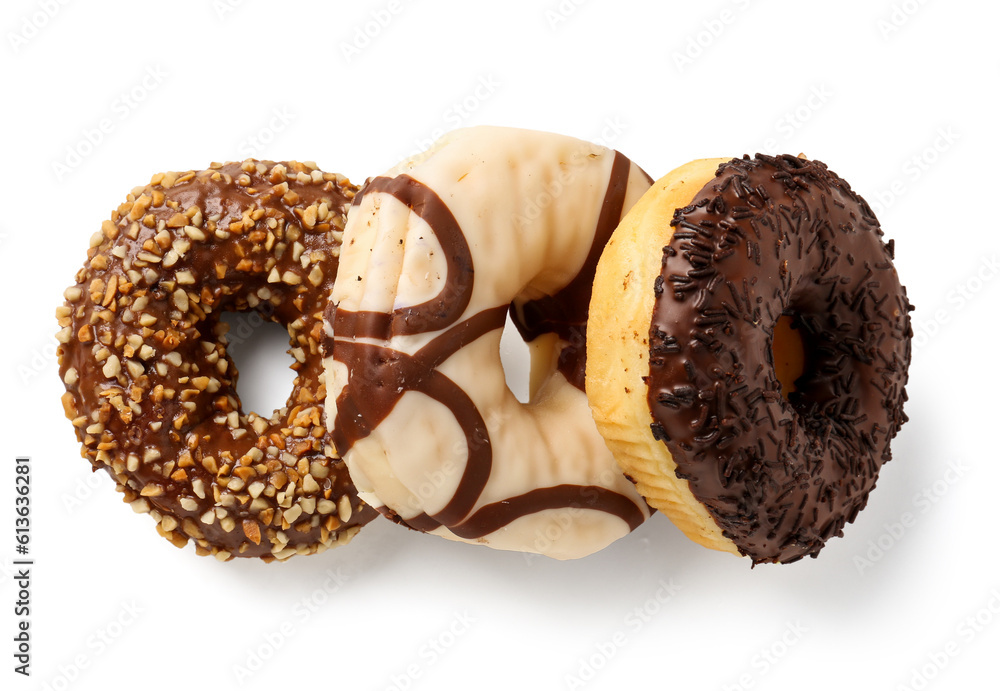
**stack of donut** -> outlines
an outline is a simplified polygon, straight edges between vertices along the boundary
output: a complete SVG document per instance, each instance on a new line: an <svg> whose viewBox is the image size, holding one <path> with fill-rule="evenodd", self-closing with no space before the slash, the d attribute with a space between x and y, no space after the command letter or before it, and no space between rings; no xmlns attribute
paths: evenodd
<svg viewBox="0 0 1000 691"><path fill-rule="evenodd" d="M378 512L403 525L458 541L567 559L583 557L628 534L659 508L696 542L764 562L790 562L816 553L862 510L902 423L911 336L908 301L869 205L822 163L788 156L694 161L656 182L619 152L565 136L481 126L455 132L357 190L345 178L303 163L248 161L159 176L132 192L92 240L87 261L58 311L63 406L93 467L107 470L134 509L153 515L160 533L179 546L193 539L200 554L282 560L344 544ZM221 313L252 310L287 327L297 376L286 405L267 416L242 409ZM508 318L530 347L530 397L521 403L508 388L500 359L500 338Z"/></svg>

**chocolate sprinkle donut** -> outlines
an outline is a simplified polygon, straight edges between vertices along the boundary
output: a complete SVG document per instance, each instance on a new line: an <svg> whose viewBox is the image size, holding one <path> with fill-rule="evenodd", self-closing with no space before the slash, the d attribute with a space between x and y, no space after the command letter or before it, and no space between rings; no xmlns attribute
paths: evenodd
<svg viewBox="0 0 1000 691"><path fill-rule="evenodd" d="M66 386L63 406L94 469L105 468L135 511L151 513L161 534L179 547L194 539L198 553L219 558L258 557L266 561L319 552L347 541L377 513L359 500L344 465L333 450L324 415L325 386L320 351L323 311L337 272L345 214L357 190L345 177L320 171L312 163L247 161L212 165L209 170L156 174L147 186L134 189L91 240L87 260L57 312L60 375ZM296 379L286 404L269 418L242 410L221 313L254 310L288 329Z"/></svg>
<svg viewBox="0 0 1000 691"><path fill-rule="evenodd" d="M689 206L674 212L672 241L663 250L662 271L655 284L656 306L649 332L650 372L648 394L654 436L668 445L681 477L740 552L755 562L789 562L814 555L865 507L882 464L891 458L889 444L907 418L903 411L911 344L910 304L893 266L893 243L884 244L879 224L867 203L821 162L759 155L725 162ZM803 340L806 358L804 371L785 400L771 354L775 326L780 316L788 314Z"/></svg>

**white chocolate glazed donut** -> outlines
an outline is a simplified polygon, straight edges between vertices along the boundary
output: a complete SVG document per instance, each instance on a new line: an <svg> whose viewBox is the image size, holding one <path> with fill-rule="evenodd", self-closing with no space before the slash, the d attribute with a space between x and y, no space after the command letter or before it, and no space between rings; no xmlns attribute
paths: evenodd
<svg viewBox="0 0 1000 691"><path fill-rule="evenodd" d="M339 273L326 314L328 412L336 443L364 500L399 523L456 540L571 560L596 552L637 527L649 514L649 508L621 472L596 429L583 389L586 317L597 259L622 216L652 183L637 165L613 150L560 135L506 128L478 127L452 132L429 150L368 183L355 200L345 230ZM522 335L532 343L530 402L521 404L506 385L498 348L508 308Z"/></svg>

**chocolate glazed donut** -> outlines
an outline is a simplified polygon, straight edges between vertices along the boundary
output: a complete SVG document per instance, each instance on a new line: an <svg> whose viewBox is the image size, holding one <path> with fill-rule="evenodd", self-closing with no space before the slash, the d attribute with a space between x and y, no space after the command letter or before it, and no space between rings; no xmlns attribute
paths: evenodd
<svg viewBox="0 0 1000 691"><path fill-rule="evenodd" d="M889 444L907 418L903 412L912 333L908 313L912 309L892 265L893 245L881 242L882 231L869 206L821 162L761 155L721 164L713 180L673 216L673 238L663 251L662 271L654 286L657 297L649 333L650 368L648 396L654 436L668 444L678 473L740 552L758 562L791 562L818 551L864 508L882 464L891 458ZM785 400L773 360L774 328L784 314L802 338L805 356L803 370Z"/></svg>
<svg viewBox="0 0 1000 691"><path fill-rule="evenodd" d="M309 163L248 161L214 165L208 170L154 175L149 186L136 188L92 239L88 258L58 311L60 374L66 386L63 404L90 463L109 472L133 509L153 515L159 532L179 547L193 539L199 554L281 560L346 543L376 513L358 499L343 462L335 456L324 418L325 387L319 345L324 307L336 274L346 210L357 189L342 176L322 172ZM267 418L241 409L236 376L219 316L225 311L256 311L287 328L297 376L286 405Z"/></svg>

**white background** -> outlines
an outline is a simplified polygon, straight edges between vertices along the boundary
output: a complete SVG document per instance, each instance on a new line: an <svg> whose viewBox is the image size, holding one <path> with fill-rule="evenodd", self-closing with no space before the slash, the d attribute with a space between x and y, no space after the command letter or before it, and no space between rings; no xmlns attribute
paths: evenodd
<svg viewBox="0 0 1000 691"><path fill-rule="evenodd" d="M0 689L100 689L115 688L560 689L622 689L627 684L680 689L995 689L1000 626L996 366L1000 240L996 207L998 4L987 2L712 0L708 2L388 2L72 2L8 0L0 11L0 94L0 254L4 306L0 472ZM206 559L174 548L119 500L106 476L92 475L62 414L54 354L55 309L85 257L88 239L131 188L161 170L182 170L246 156L308 159L361 183L455 126L487 123L544 129L610 143L658 177L690 159L780 151L823 159L871 202L896 246L897 267L914 305L915 344L905 425L867 510L815 560L751 570L748 562L689 543L662 515L596 556L567 564L451 543L376 520L346 548L281 564ZM16 453L32 456L32 677L13 673L14 459ZM246 376L278 404L291 376L274 368ZM262 358L285 363L281 345L271 342Z"/></svg>

